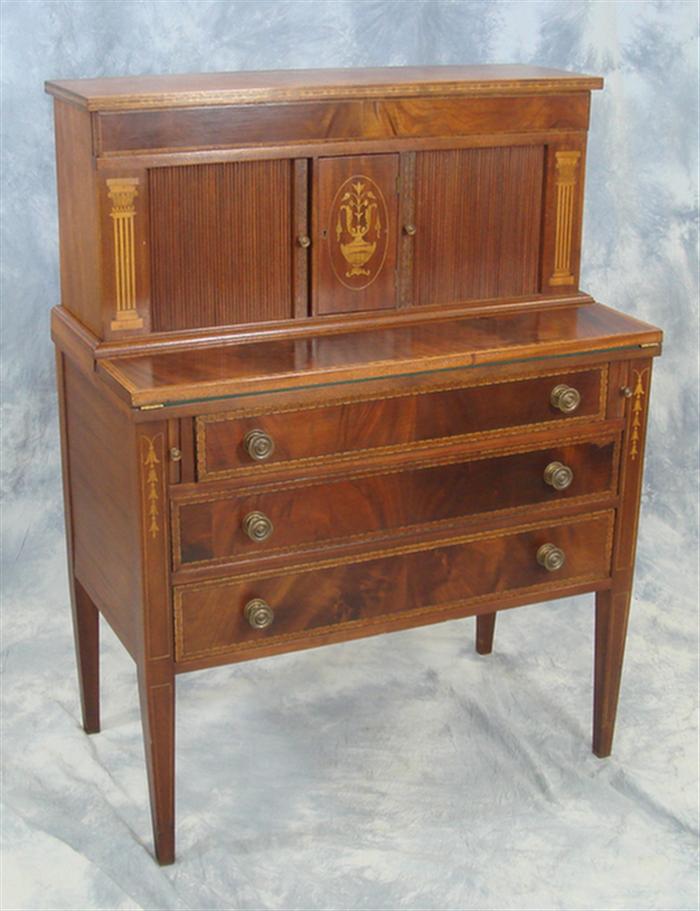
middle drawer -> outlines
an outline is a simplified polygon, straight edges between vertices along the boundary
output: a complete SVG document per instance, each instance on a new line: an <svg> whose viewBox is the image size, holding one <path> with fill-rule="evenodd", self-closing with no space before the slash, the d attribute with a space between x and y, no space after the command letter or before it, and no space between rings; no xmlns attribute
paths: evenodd
<svg viewBox="0 0 700 911"><path fill-rule="evenodd" d="M523 509L544 509L561 500L585 503L615 493L616 436L602 439L573 441L543 448L506 449L465 459L425 463L391 472L361 474L317 483L290 482L217 493L201 492L201 488L176 489L172 499L173 565L177 569L235 562L237 557L268 556L360 539L370 540L408 529L447 524L473 515Z"/></svg>

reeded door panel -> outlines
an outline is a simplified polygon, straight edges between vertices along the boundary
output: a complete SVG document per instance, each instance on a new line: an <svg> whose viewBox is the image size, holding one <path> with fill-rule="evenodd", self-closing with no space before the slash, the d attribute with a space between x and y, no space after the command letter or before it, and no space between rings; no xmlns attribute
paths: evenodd
<svg viewBox="0 0 700 911"><path fill-rule="evenodd" d="M149 174L152 274L151 279L153 331L176 330L288 319L293 317L292 254L294 247L292 220L293 161L275 160L209 164L152 169Z"/></svg>
<svg viewBox="0 0 700 911"><path fill-rule="evenodd" d="M413 305L421 306L533 294L538 292L544 167L544 146L506 147L417 152L415 162L415 215Z"/></svg>

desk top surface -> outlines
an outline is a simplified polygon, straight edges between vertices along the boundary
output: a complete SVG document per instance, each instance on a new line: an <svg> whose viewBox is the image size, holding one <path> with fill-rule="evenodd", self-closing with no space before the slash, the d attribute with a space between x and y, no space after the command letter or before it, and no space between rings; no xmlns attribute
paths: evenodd
<svg viewBox="0 0 700 911"><path fill-rule="evenodd" d="M297 101L313 99L374 98L384 96L457 95L558 93L602 88L603 80L599 77L540 67L520 65L480 65L476 66L439 66L251 71L171 75L152 75L48 81L45 86L47 92L61 99L94 111L111 111L174 107Z"/></svg>
<svg viewBox="0 0 700 911"><path fill-rule="evenodd" d="M134 407L157 404L172 404L303 388L433 372L632 348L642 345L661 345L661 330L600 304L590 304L443 320L330 335L232 343L99 359L96 368L122 399ZM660 351L650 348L650 355Z"/></svg>

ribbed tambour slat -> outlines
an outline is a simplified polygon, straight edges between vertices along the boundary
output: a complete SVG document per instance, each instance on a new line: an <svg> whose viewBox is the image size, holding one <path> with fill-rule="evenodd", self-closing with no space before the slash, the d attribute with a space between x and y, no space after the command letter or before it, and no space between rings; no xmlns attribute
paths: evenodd
<svg viewBox="0 0 700 911"><path fill-rule="evenodd" d="M424 305L523 295L538 292L544 150L541 145L423 152L416 155L416 189L415 218L417 227L415 254L415 304Z"/></svg>
<svg viewBox="0 0 700 911"><path fill-rule="evenodd" d="M285 319L293 316L291 281L291 163L285 160L224 163L152 169L150 173L150 198L152 285L152 324L154 331L185 329Z"/></svg>

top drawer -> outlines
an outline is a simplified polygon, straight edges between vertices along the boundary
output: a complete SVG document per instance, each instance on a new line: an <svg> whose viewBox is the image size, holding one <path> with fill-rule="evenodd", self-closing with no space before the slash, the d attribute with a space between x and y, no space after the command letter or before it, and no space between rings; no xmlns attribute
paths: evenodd
<svg viewBox="0 0 700 911"><path fill-rule="evenodd" d="M361 452L403 450L429 442L495 434L501 431L601 419L605 417L606 367L597 368L483 382L468 386L453 384L424 391L404 392L332 403L316 403L268 411L232 412L200 416L196 420L198 480L215 480L262 469L266 466L353 458Z"/></svg>

